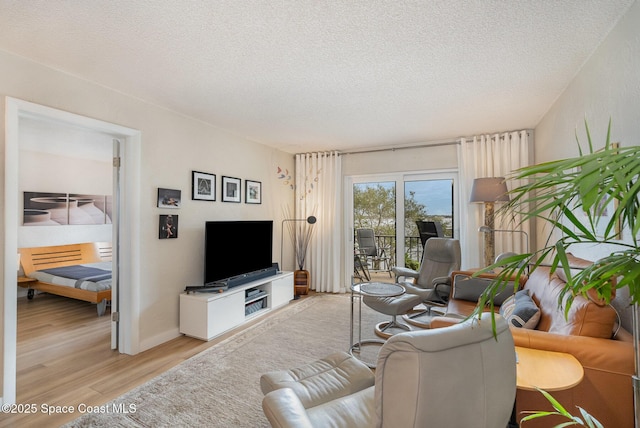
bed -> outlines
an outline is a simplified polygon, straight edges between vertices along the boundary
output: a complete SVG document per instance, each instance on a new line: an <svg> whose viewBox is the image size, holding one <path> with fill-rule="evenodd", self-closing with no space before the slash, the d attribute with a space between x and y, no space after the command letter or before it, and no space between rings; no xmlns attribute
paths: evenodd
<svg viewBox="0 0 640 428"><path fill-rule="evenodd" d="M31 280L17 283L28 290L27 299L33 299L35 290L97 304L97 310L99 317L105 313L107 304L111 299L111 254L110 243L82 243L67 245L19 249L20 260L25 276Z"/></svg>

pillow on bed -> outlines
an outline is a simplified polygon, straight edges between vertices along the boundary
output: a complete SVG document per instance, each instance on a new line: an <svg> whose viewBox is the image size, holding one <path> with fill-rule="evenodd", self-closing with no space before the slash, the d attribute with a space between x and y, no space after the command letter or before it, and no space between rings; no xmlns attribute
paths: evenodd
<svg viewBox="0 0 640 428"><path fill-rule="evenodd" d="M528 290L521 290L507 299L500 308L499 314L507 321L509 325L520 328L535 329L540 319L540 310L529 295Z"/></svg>

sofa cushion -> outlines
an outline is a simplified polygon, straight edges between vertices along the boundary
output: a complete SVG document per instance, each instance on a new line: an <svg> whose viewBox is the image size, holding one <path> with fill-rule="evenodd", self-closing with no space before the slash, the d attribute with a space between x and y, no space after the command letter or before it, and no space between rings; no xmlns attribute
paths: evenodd
<svg viewBox="0 0 640 428"><path fill-rule="evenodd" d="M524 287L541 310L541 316L537 329L559 334L595 337L607 339L611 338L616 317L615 310L610 306L599 306L583 296L575 296L570 309L566 317L564 311L566 298L559 305L559 296L566 283L559 278L556 273L550 274L549 267L538 267L531 274Z"/></svg>
<svg viewBox="0 0 640 428"><path fill-rule="evenodd" d="M468 274L454 274L453 281L452 299L469 301L477 303L480 296L493 280L492 278L474 277ZM513 281L510 281L503 290L494 297L493 301L496 306L501 306L506 299L514 294L514 285Z"/></svg>
<svg viewBox="0 0 640 428"><path fill-rule="evenodd" d="M540 310L530 296L527 290L520 290L514 295L505 300L500 309L500 315L506 319L509 325L520 328L535 329L540 319Z"/></svg>

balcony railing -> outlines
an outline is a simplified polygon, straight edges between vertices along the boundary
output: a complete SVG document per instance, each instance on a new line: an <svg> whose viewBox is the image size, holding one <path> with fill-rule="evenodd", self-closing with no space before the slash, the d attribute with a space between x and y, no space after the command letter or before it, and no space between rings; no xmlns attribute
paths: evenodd
<svg viewBox="0 0 640 428"><path fill-rule="evenodd" d="M423 249L420 238L419 236L411 236L409 237L405 237L405 260L410 260L416 263L416 265L419 264L422 258ZM384 249L387 257L389 257L391 261L391 266L395 266L396 254L396 235L375 235L376 244L379 250ZM354 242L358 242L357 241L354 235ZM356 253L357 251L357 243L356 245Z"/></svg>

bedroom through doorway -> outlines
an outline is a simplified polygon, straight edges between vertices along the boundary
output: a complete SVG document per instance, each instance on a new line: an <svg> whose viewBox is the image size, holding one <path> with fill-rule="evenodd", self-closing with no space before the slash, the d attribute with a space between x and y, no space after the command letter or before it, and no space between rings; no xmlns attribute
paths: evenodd
<svg viewBox="0 0 640 428"><path fill-rule="evenodd" d="M51 301L58 297L59 302L84 305L83 311L91 316L91 324L102 326L104 341L107 352L135 354L138 349L137 335L131 334L138 321L135 302L130 298L125 299L124 309L118 305L121 295L130 296L135 293L128 286L118 291L118 279L123 278L126 285L134 282L128 279L137 273L137 268L131 266L132 254L137 254L139 243L137 228L130 225L138 218L127 210L121 214L118 199L121 194L137 196L138 190L140 132L135 130L15 99L6 98L6 147L5 167L7 182L16 184L8 187L5 196L5 266L16 266L20 270L20 256L17 249L92 242L111 243L112 257L103 254L103 265L112 265L113 279L111 306L104 315L98 316L97 305L50 294L45 295L49 301L47 310L51 310ZM16 284L16 271L5 270L4 319L3 402L8 403L16 402L17 379L18 365L30 360L23 354L18 354L18 331L33 338L39 334L46 338L55 337L56 331L48 331L54 323L43 323L38 330L38 322L31 319L26 329L18 326L18 299L28 300L29 310L37 315L39 295L29 300L27 290L11 284ZM68 213L55 213L68 219L67 224L25 225L25 201L35 199L43 203L52 201L40 199L29 192L63 194ZM103 214L103 221L71 221L71 209L77 209L76 203L86 204L93 201ZM114 148L120 145L115 142L122 143L121 156L128 159L127 168L115 167ZM45 342L40 347L36 341L29 344L26 352L48 355ZM123 248L119 245L118 238L123 227L131 238ZM75 327L72 336L81 339L86 322L80 321ZM66 347L54 341L51 346L62 352ZM121 168L127 171L127 180L119 181ZM118 310L120 323L112 319L110 312ZM124 266L118 260L121 253L125 256ZM49 212L45 216L54 217L52 210L40 209Z"/></svg>

